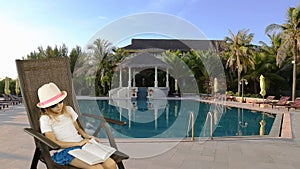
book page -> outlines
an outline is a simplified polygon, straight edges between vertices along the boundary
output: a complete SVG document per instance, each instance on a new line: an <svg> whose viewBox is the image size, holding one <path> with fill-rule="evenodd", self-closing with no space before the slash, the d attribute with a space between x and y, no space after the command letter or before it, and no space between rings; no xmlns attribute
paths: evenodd
<svg viewBox="0 0 300 169"><path fill-rule="evenodd" d="M84 150L80 149L75 149L68 152L68 153L81 160L89 164L90 165L92 165L103 162L104 160Z"/></svg>
<svg viewBox="0 0 300 169"><path fill-rule="evenodd" d="M104 144L102 144L98 142L94 139L91 139L91 142L96 145L100 147L98 148L100 148L107 152L114 152L117 150L115 148Z"/></svg>
<svg viewBox="0 0 300 169"><path fill-rule="evenodd" d="M99 157L104 161L112 155L116 150L115 148L101 144L97 142L93 139L92 138L91 143L86 143L82 148L82 149L87 151Z"/></svg>

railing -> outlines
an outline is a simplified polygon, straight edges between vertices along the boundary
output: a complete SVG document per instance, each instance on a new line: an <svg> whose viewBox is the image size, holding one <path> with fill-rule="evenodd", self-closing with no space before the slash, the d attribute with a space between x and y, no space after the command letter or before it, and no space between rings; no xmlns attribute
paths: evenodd
<svg viewBox="0 0 300 169"><path fill-rule="evenodd" d="M191 135L191 141L194 141L194 113L192 112L190 112L187 131L186 134L186 136L189 137L189 132L191 128L192 132L191 130L192 137ZM206 118L204 129L205 132L207 130L206 129L207 125L206 125L208 121L208 118L210 118L210 134L209 136L210 140L213 140L213 117L211 113L212 112L208 112ZM205 133L204 131L203 136L205 136Z"/></svg>
<svg viewBox="0 0 300 169"><path fill-rule="evenodd" d="M211 112L208 112L206 118L204 129L205 132L207 130L206 129L207 124L206 126L208 119L209 116L210 118L210 140L214 140L213 139L212 133L214 132L212 132L213 130L212 126L213 128L212 124L213 126L213 120ZM204 135L205 137L205 133L204 131L203 137Z"/></svg>
<svg viewBox="0 0 300 169"><path fill-rule="evenodd" d="M190 112L188 124L188 127L186 135L188 138L189 135L189 131L191 127L192 131L191 141L194 141L194 113L192 112Z"/></svg>
<svg viewBox="0 0 300 169"><path fill-rule="evenodd" d="M117 92L120 91L118 90L122 88L119 87L118 88L112 89L109 91L109 97L114 98L112 97L117 97Z"/></svg>

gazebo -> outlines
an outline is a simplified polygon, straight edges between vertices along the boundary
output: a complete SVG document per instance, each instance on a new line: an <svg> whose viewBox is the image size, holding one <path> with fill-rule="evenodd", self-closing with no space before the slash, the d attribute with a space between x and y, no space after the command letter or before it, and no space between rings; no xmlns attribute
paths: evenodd
<svg viewBox="0 0 300 169"><path fill-rule="evenodd" d="M142 92L146 95L140 95L141 97L150 98L157 98L166 97L169 91L169 67L166 63L154 56L155 55L150 53L144 52L135 55L126 60L119 64L118 68L119 72L119 87L114 89L110 90L109 94L110 98L131 99L136 99L138 96L138 92L142 93ZM155 74L154 82L154 86L146 86L146 91L143 92L142 90L145 89L135 85L135 78L136 70L145 69L151 69L149 68L154 68ZM166 83L164 87L159 87L158 84L158 69L164 70L166 73ZM128 82L127 86L123 86L122 81L122 73L124 69L128 69Z"/></svg>

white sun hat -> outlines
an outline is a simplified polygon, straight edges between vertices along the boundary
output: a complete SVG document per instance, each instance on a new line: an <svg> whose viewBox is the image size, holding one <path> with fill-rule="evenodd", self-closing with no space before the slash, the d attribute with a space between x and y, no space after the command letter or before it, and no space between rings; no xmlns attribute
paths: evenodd
<svg viewBox="0 0 300 169"><path fill-rule="evenodd" d="M57 86L57 85L52 82L51 83L45 84L38 89L38 93L39 101L40 101L37 105L37 107L42 108L46 108L56 104L60 102L65 99L66 95L67 97L67 92L65 91L61 91Z"/></svg>

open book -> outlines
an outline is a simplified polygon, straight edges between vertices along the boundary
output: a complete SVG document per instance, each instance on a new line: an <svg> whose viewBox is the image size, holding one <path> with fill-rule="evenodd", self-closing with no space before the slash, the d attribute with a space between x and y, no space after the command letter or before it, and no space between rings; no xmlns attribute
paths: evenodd
<svg viewBox="0 0 300 169"><path fill-rule="evenodd" d="M110 157L116 150L115 148L102 144L99 143L93 139L91 139L91 143L87 143L81 148L83 149L75 149L68 152L68 153L81 160L89 164L90 165L92 165L103 162L104 161Z"/></svg>

